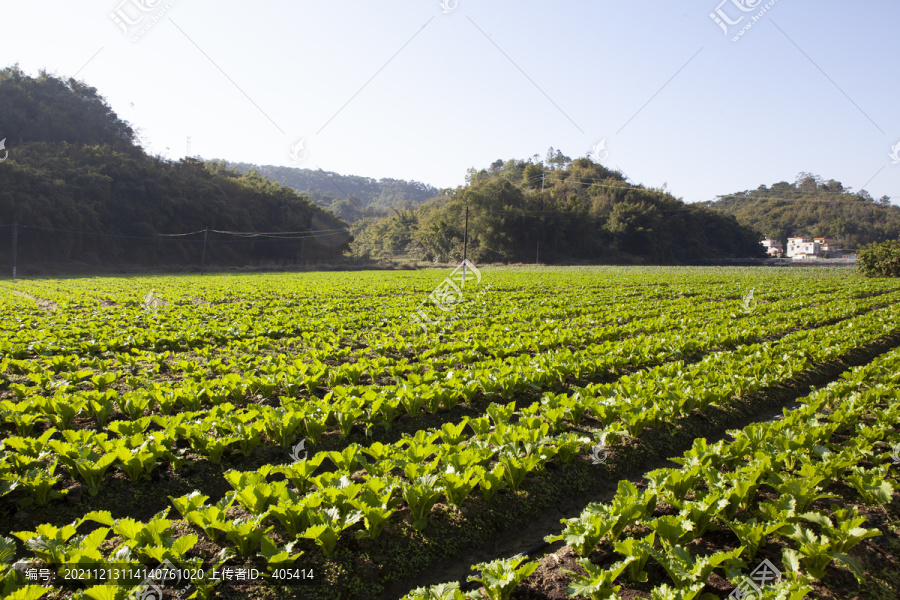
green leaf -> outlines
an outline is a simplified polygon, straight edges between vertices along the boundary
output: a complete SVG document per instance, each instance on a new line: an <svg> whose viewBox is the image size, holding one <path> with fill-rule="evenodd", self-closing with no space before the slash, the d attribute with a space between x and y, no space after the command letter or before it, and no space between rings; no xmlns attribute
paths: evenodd
<svg viewBox="0 0 900 600"><path fill-rule="evenodd" d="M6 596L7 600L37 600L50 591L50 588L46 588L39 585L27 585L12 592L10 595Z"/></svg>

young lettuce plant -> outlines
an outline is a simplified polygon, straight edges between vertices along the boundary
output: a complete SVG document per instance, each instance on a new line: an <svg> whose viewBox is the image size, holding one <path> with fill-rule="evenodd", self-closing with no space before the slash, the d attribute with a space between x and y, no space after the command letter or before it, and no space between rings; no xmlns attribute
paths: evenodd
<svg viewBox="0 0 900 600"><path fill-rule="evenodd" d="M680 589L670 587L668 584L662 584L651 590L651 600L718 600L718 597L710 593L702 593L703 588L705 587L705 583L696 583Z"/></svg>
<svg viewBox="0 0 900 600"><path fill-rule="evenodd" d="M47 420L46 414L33 412L32 403L24 399L23 401L16 403L5 401L1 404L0 415L4 421L13 423L19 436L27 437L31 435L36 424ZM8 386L12 389L19 384L11 384ZM50 429L56 431L54 427Z"/></svg>
<svg viewBox="0 0 900 600"><path fill-rule="evenodd" d="M37 458L53 447L50 444L50 439L57 430L51 427L44 432L40 437L27 437L11 436L2 441L6 447L26 456Z"/></svg>
<svg viewBox="0 0 900 600"><path fill-rule="evenodd" d="M300 460L288 465L278 466L274 468L272 472L283 474L296 488L300 494L306 494L311 488L314 481L313 474L327 456L327 453L317 453L312 458Z"/></svg>
<svg viewBox="0 0 900 600"><path fill-rule="evenodd" d="M70 429L73 421L85 408L87 404L85 400L72 400L71 398L60 395L48 399L39 397L41 401L40 408L55 427L61 430L65 430Z"/></svg>
<svg viewBox="0 0 900 600"><path fill-rule="evenodd" d="M744 523L737 521L727 521L727 524L734 533L740 542L742 546L746 548L746 557L749 562L754 559L759 548L765 545L767 537L771 534L788 525L787 521L783 521L772 523L758 523L756 518L751 518Z"/></svg>
<svg viewBox="0 0 900 600"><path fill-rule="evenodd" d="M724 563L726 567L735 561L739 561L738 557L743 552L744 548L740 547L728 552L718 552L714 554L694 558L684 546L677 545L667 551L659 551L651 549L650 554L666 571L673 583L680 589L686 588L696 584L704 584L712 573L715 568Z"/></svg>
<svg viewBox="0 0 900 600"><path fill-rule="evenodd" d="M356 538L376 539L395 511L401 499L392 497L396 486L379 479L373 479L368 482L369 489L364 490L361 495L349 503L363 515L366 530L356 531Z"/></svg>
<svg viewBox="0 0 900 600"><path fill-rule="evenodd" d="M518 458L511 451L501 455L500 462L504 467L504 476L510 489L514 490L518 490L528 472L528 466L524 460Z"/></svg>
<svg viewBox="0 0 900 600"><path fill-rule="evenodd" d="M491 429L491 424L489 419L485 417L471 418L467 422L468 425L472 430L476 437L480 437L486 435Z"/></svg>
<svg viewBox="0 0 900 600"><path fill-rule="evenodd" d="M168 450L162 445L145 442L138 447L130 449L122 447L118 448L115 455L119 462L117 467L127 474L131 481L136 482L141 479L149 479L152 472L158 465L158 459L169 454Z"/></svg>
<svg viewBox="0 0 900 600"><path fill-rule="evenodd" d="M682 542L687 543L694 539L694 525L692 521L682 515L666 515L650 521L647 525L656 532L658 538L666 552L671 552L674 547Z"/></svg>
<svg viewBox="0 0 900 600"><path fill-rule="evenodd" d="M141 556L161 563L167 560L177 563L180 562L187 552L197 544L199 540L198 536L192 534L182 536L175 538L165 538L166 545L157 545L141 547L135 551Z"/></svg>
<svg viewBox="0 0 900 600"><path fill-rule="evenodd" d="M651 517L654 511L658 498L656 490L650 489L639 490L632 482L625 480L619 482L617 492L608 508L602 505L593 504L587 509L594 513L607 516L613 520L614 524L610 532L610 541L614 543L628 526Z"/></svg>
<svg viewBox="0 0 900 600"><path fill-rule="evenodd" d="M327 428L327 424L330 417L331 411L328 411L319 409L314 412L305 414L304 423L309 441L314 445L318 444L321 436Z"/></svg>
<svg viewBox="0 0 900 600"><path fill-rule="evenodd" d="M14 536L24 542L29 550L38 558L51 565L60 565L66 562L70 548L69 541L76 534L78 521L60 528L49 524L38 525L35 531L27 531L13 532Z"/></svg>
<svg viewBox="0 0 900 600"><path fill-rule="evenodd" d="M96 496L99 492L102 479L108 469L116 462L117 458L116 454L111 453L98 457L92 452L90 456L84 458L80 458L75 461L75 466L76 470L86 482L91 496Z"/></svg>
<svg viewBox="0 0 900 600"><path fill-rule="evenodd" d="M222 530L217 526L228 521L226 512L234 501L234 492L229 492L216 505L208 506L202 505L184 515L185 520L190 524L195 526L202 530L214 543L218 542L219 535Z"/></svg>
<svg viewBox="0 0 900 600"><path fill-rule="evenodd" d="M280 444L282 448L287 449L292 445L297 438L303 425L303 412L282 408L270 409L265 413L264 422L265 433L269 439Z"/></svg>
<svg viewBox="0 0 900 600"><path fill-rule="evenodd" d="M701 499L687 502L679 513L692 521L695 525L694 537L700 537L707 531L713 520L723 509L729 505L728 501L722 498L716 493L711 492Z"/></svg>
<svg viewBox="0 0 900 600"><path fill-rule="evenodd" d="M445 444L455 445L460 443L468 437L462 432L467 424L467 420L464 420L459 423L444 423L441 428L441 438Z"/></svg>
<svg viewBox="0 0 900 600"><path fill-rule="evenodd" d="M887 466L878 467L871 469L856 466L852 468L850 473L844 479L855 488L865 503L871 505L885 505L890 503L896 486L887 478Z"/></svg>
<svg viewBox="0 0 900 600"><path fill-rule="evenodd" d="M799 554L790 553L791 558L794 562L798 560L805 568L806 572L815 579L822 579L825 575L825 569L832 561L837 560L849 569L861 584L865 573L859 563L843 551L863 540L856 540L858 536L872 537L879 533L869 530L863 530L854 534L849 531L842 532L829 525L830 519L824 515L820 516L806 515L814 522L821 524L824 530L829 529L845 539L833 539L823 533L819 536L815 535L812 530L797 524L791 525L786 531L786 536L795 541L799 546Z"/></svg>
<svg viewBox="0 0 900 600"><path fill-rule="evenodd" d="M123 421L117 421L110 423L107 429L112 432L123 438L130 438L136 435L143 434L148 428L153 421L151 417L142 417L133 420Z"/></svg>
<svg viewBox="0 0 900 600"><path fill-rule="evenodd" d="M349 398L340 404L335 413L341 440L345 439L350 435L353 426L366 412L361 408L365 405L365 401L361 398Z"/></svg>
<svg viewBox="0 0 900 600"><path fill-rule="evenodd" d="M38 558L50 565L60 565L65 564L80 552L95 550L106 538L110 530L108 527L97 528L88 535L76 535L77 528L87 520L96 520L102 523L107 523L111 521L111 517L108 512L95 512L87 513L83 518L63 527L58 527L48 524L39 525L35 531L29 531L13 532L14 536L25 542L27 548Z"/></svg>
<svg viewBox="0 0 900 600"><path fill-rule="evenodd" d="M457 509L461 508L463 502L474 487L479 483L480 479L475 471L463 471L461 475L452 465L447 467L446 471L440 475L441 486L448 505Z"/></svg>
<svg viewBox="0 0 900 600"><path fill-rule="evenodd" d="M261 540L261 549L257 556L265 559L267 564L267 569L270 573L277 568L290 566L299 558L304 554L304 552L292 553L294 548L295 542L290 542L279 548L268 536L264 536Z"/></svg>
<svg viewBox="0 0 900 600"><path fill-rule="evenodd" d="M427 526L427 519L433 506L441 496L441 489L436 487L437 475L425 475L403 485L402 496L409 506L412 514L414 529L421 531Z"/></svg>
<svg viewBox="0 0 900 600"><path fill-rule="evenodd" d="M414 390L410 389L405 385L397 388L395 392L396 397L399 401L400 406L402 406L409 416L414 418L420 415L422 406L425 404L426 398Z"/></svg>
<svg viewBox="0 0 900 600"><path fill-rule="evenodd" d="M348 445L341 451L332 451L325 453L336 466L338 470L351 474L356 470L357 466L361 464L365 468L366 462L359 445L354 443Z"/></svg>
<svg viewBox="0 0 900 600"><path fill-rule="evenodd" d="M822 533L830 539L837 552L846 553L862 541L866 539L883 535L876 529L866 529L860 526L867 520L859 516L856 507L851 507L847 509L842 509L832 504L832 510L834 517L834 521L825 514L817 512L800 515L800 518L819 525Z"/></svg>
<svg viewBox="0 0 900 600"><path fill-rule="evenodd" d="M29 498L22 501L27 502L31 501L40 506L46 506L51 500L62 497L69 492L66 490L61 492L52 489L62 478L54 475L57 465L57 461L53 460L46 468L30 470L22 476L17 477L13 483L31 493Z"/></svg>
<svg viewBox="0 0 900 600"><path fill-rule="evenodd" d="M268 514L278 520L290 536L295 538L309 525L307 514L309 508L304 498L299 495L290 489L283 488L276 504L268 508Z"/></svg>
<svg viewBox="0 0 900 600"><path fill-rule="evenodd" d="M323 499L325 504L336 508L342 512L349 510L350 503L363 489L363 484L353 482L347 475L339 472L327 472L315 478L317 490L316 494Z"/></svg>
<svg viewBox="0 0 900 600"><path fill-rule="evenodd" d="M472 570L480 571L480 576L469 576L468 580L481 583L490 600L506 600L512 593L515 587L523 580L532 574L538 567L538 561L529 562L520 566L526 558L518 556L510 559L499 559L488 563L484 563L472 566Z"/></svg>
<svg viewBox="0 0 900 600"><path fill-rule="evenodd" d="M212 526L224 532L228 540L234 544L238 554L241 557L248 557L254 554L261 541L274 527L263 528L261 524L266 515L262 515L257 517L248 519L238 519L215 523Z"/></svg>
<svg viewBox="0 0 900 600"><path fill-rule="evenodd" d="M86 407L89 413L101 427L105 427L109 418L115 410L114 400L117 396L116 390L107 390L103 392L92 391L87 393Z"/></svg>
<svg viewBox="0 0 900 600"><path fill-rule="evenodd" d="M231 430L233 437L237 438L237 442L240 448L242 456L251 456L253 452L262 442L262 435L264 431L264 425L261 423L237 423Z"/></svg>
<svg viewBox="0 0 900 600"><path fill-rule="evenodd" d="M577 456L583 453L585 447L591 442L590 438L571 432L565 432L553 438L553 446L555 447L557 455L563 463L569 463Z"/></svg>
<svg viewBox="0 0 900 600"><path fill-rule="evenodd" d="M501 491L507 487L505 475L506 467L502 464L497 464L493 470L489 471L480 466L476 468L476 472L479 479L479 484L484 500L489 502Z"/></svg>
<svg viewBox="0 0 900 600"><path fill-rule="evenodd" d="M428 588L423 587L417 588L402 598L401 600L465 600L469 599L478 600L483 600L483 595L478 591L472 592L465 594L459 590L459 582L452 582L432 586Z"/></svg>
<svg viewBox="0 0 900 600"><path fill-rule="evenodd" d="M508 405L501 405L492 402L487 408L486 411L493 422L494 426L510 424L508 423L515 410L515 402L510 402Z"/></svg>
<svg viewBox="0 0 900 600"><path fill-rule="evenodd" d="M796 502L796 511L800 513L807 511L812 503L819 499L834 498L834 496L829 494L820 493L820 484L825 478L821 476L815 477L808 477L784 475L784 476L773 475L767 482L779 495L793 498Z"/></svg>
<svg viewBox="0 0 900 600"><path fill-rule="evenodd" d="M173 505L184 518L186 518L187 514L195 511L202 507L209 498L209 497L201 494L198 490L195 490L187 495L176 498L168 496Z"/></svg>
<svg viewBox="0 0 900 600"><path fill-rule="evenodd" d="M600 541L610 533L616 523L616 519L608 515L590 511L586 509L580 516L572 519L562 519L562 523L566 524L566 528L558 535L545 537L545 542L552 543L563 540L580 556L585 557L589 555Z"/></svg>
<svg viewBox="0 0 900 600"><path fill-rule="evenodd" d="M629 557L606 568L594 564L587 558L577 559L586 572L586 576L581 576L574 572L563 569L562 572L572 576L572 582L567 589L568 596L587 597L593 600L618 600L617 593L621 587L612 585L617 578L635 558Z"/></svg>
<svg viewBox="0 0 900 600"><path fill-rule="evenodd" d="M646 582L649 574L644 570L650 554L656 536L655 532L652 532L641 540L634 538L627 538L614 544L614 548L617 553L622 554L628 561L628 577L631 582Z"/></svg>
<svg viewBox="0 0 900 600"><path fill-rule="evenodd" d="M337 508L329 508L322 511L312 512L309 516L311 525L299 537L311 539L319 546L326 557L332 556L341 533L362 518L362 514L357 511L349 512L343 516Z"/></svg>
<svg viewBox="0 0 900 600"><path fill-rule="evenodd" d="M494 455L496 451L492 448L482 446L476 443L471 443L467 445L463 444L456 446L444 446L439 456L440 461L449 467L452 466L457 473L462 473L472 470L477 466L485 466L490 464L490 460Z"/></svg>

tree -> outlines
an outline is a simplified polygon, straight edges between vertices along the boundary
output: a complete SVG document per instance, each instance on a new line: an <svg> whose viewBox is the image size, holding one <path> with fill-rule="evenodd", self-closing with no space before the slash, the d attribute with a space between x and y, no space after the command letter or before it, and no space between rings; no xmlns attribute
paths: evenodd
<svg viewBox="0 0 900 600"><path fill-rule="evenodd" d="M543 167L533 164L528 164L525 168L523 172L522 184L527 187L533 189L540 189L541 187L543 176Z"/></svg>
<svg viewBox="0 0 900 600"><path fill-rule="evenodd" d="M858 267L861 273L868 277L900 277L900 240L891 240L878 244L871 244L860 249L858 257Z"/></svg>
<svg viewBox="0 0 900 600"><path fill-rule="evenodd" d="M628 261L631 256L666 264L706 257L758 256L763 251L755 232L739 224L734 217L695 205L688 205L665 192L628 184L622 174L582 157L573 161L554 150L552 181L547 181L543 193L538 193L546 167L539 162L509 160L501 170L470 171L469 184L413 209L418 223L413 228L413 243L422 257L446 260L459 258L465 207L469 206L469 257L478 262L512 261L533 263L539 242L541 261L546 263L607 260ZM369 244L388 227L381 221L368 221L365 230L353 233Z"/></svg>

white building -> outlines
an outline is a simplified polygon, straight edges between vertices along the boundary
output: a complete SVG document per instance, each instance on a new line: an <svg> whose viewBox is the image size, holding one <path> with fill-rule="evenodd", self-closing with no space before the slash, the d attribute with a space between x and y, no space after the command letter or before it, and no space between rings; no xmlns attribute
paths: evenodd
<svg viewBox="0 0 900 600"><path fill-rule="evenodd" d="M781 243L774 239L770 238L765 238L761 243L766 250L768 255L771 257L781 257L783 254L783 247Z"/></svg>
<svg viewBox="0 0 900 600"><path fill-rule="evenodd" d="M788 239L786 255L791 258L799 260L824 257L826 253L830 258L838 258L842 256L842 250L841 246L835 244L833 238L824 237L816 238L795 237Z"/></svg>
<svg viewBox="0 0 900 600"><path fill-rule="evenodd" d="M797 259L816 255L816 243L812 238L798 237L788 238L786 254L788 257Z"/></svg>

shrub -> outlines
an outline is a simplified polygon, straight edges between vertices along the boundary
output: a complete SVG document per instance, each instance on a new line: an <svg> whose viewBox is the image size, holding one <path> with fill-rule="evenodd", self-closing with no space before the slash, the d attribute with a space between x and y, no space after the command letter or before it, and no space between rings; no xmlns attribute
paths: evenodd
<svg viewBox="0 0 900 600"><path fill-rule="evenodd" d="M900 277L900 240L893 240L881 243L874 243L864 247L860 251L858 257L858 266L861 273L868 277Z"/></svg>

